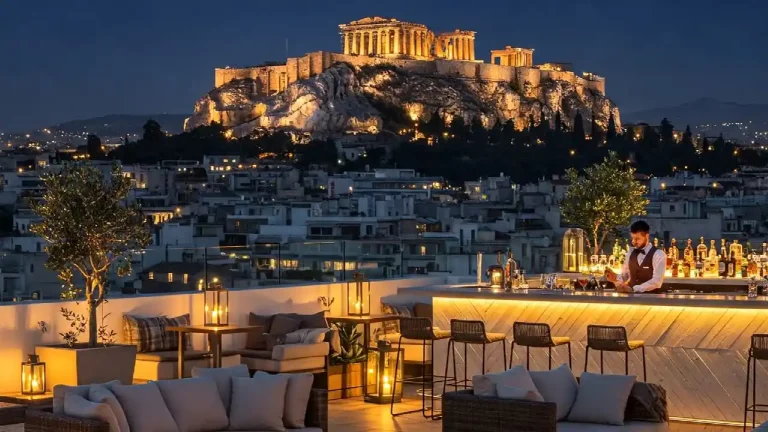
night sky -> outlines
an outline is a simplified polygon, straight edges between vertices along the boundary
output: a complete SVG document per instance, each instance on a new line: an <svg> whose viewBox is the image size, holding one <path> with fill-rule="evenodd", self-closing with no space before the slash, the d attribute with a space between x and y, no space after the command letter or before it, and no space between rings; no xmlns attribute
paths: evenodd
<svg viewBox="0 0 768 432"><path fill-rule="evenodd" d="M0 3L0 131L17 131L70 120L116 113L191 113L195 100L212 88L214 67L252 65L286 58L286 37L290 57L318 50L341 50L337 24L375 15L423 23L436 33L459 28L477 31L476 56L488 62L489 51L509 45L535 48L534 62L557 61L573 62L576 72L589 71L607 77L607 93L624 112L674 105L706 96L740 103L760 103L768 100L768 30L765 24L768 1L704 0L627 1L623 0L521 1L499 0L440 1L392 0L375 2L338 0L317 1L199 0L5 0Z"/></svg>

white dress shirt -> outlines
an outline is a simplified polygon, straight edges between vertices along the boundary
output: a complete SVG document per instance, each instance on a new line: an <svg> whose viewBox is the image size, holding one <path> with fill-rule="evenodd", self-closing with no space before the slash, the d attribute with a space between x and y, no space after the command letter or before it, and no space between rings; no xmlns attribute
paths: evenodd
<svg viewBox="0 0 768 432"><path fill-rule="evenodd" d="M652 261L653 271L653 275L651 279L643 283L632 287L635 292L644 292L656 289L661 287L664 279L666 263L666 255L664 251L660 249L656 249ZM628 282L630 279L629 264L634 247L626 255L621 271L617 278L621 282ZM652 246L650 242L643 249L646 254L638 254L636 258L638 264L642 264Z"/></svg>

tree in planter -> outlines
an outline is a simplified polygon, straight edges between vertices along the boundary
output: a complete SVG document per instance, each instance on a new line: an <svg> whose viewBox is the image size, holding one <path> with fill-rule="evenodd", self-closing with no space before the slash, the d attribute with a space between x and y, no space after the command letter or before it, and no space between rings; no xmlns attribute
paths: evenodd
<svg viewBox="0 0 768 432"><path fill-rule="evenodd" d="M95 347L99 338L106 339L109 335L104 328L99 328L97 320L97 308L104 303L107 292L107 272L116 266L118 276L128 276L132 270L130 258L134 252L148 246L151 239L149 229L138 205L125 203L131 188L131 182L117 165L113 166L108 176L90 164L66 164L60 172L46 175L42 178L47 190L42 200L31 204L34 211L42 218L42 222L32 225L30 230L48 242L46 267L56 272L63 283L62 299L78 300L84 296L87 309L87 321L88 347ZM68 345L73 346L80 332L75 332L74 339L70 333L63 334ZM63 308L62 313L69 321L77 315ZM82 278L82 286L76 285L75 276Z"/></svg>
<svg viewBox="0 0 768 432"><path fill-rule="evenodd" d="M630 223L632 216L646 215L646 207L649 202L645 197L645 187L634 179L635 170L614 152L610 152L603 162L586 168L582 177L575 168L568 169L565 174L571 183L561 204L561 213L566 221L582 228L587 234L587 242L593 254L598 254L609 234Z"/></svg>

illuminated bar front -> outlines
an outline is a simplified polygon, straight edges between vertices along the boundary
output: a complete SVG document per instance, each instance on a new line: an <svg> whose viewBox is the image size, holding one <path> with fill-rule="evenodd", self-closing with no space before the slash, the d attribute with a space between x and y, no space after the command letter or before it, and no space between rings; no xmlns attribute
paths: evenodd
<svg viewBox="0 0 768 432"><path fill-rule="evenodd" d="M667 391L670 413L674 418L722 422L740 422L743 416L746 375L746 361L752 333L768 333L768 296L749 300L746 295L662 294L627 295L610 292L580 292L537 290L533 289L510 292L473 287L437 286L401 289L398 294L432 298L434 324L440 328L450 328L450 319L483 320L488 332L506 332L508 341L512 341L512 326L515 321L549 323L553 335L571 337L574 371L578 376L584 369L586 334L588 324L615 325L626 327L629 339L645 340L648 381L662 385ZM501 344L487 345L486 371L499 371L503 369ZM624 354L605 352L605 373L624 374ZM468 356L468 373L470 377L480 373L482 348L470 346ZM531 349L531 370L547 370L547 349ZM641 351L630 352L630 374L642 377ZM442 371L445 366L446 347L435 348L435 367ZM553 366L568 363L567 350L552 350ZM590 355L589 371L599 373L599 355ZM514 350L514 364L525 364L525 349ZM768 400L768 386L757 385L757 400ZM457 363L458 375L463 376L464 361ZM758 365L758 378L764 373L767 365ZM758 421L765 421L768 417L758 413Z"/></svg>

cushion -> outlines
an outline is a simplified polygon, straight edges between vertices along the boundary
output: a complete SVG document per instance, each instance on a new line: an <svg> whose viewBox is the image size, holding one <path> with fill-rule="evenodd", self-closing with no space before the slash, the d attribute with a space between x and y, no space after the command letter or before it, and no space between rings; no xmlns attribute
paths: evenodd
<svg viewBox="0 0 768 432"><path fill-rule="evenodd" d="M187 326L191 325L190 314L188 313L180 316L171 318L165 317L159 317L163 326L163 336L164 340L163 345L163 350L177 350L179 341L179 333L174 331L166 331L167 327L172 326ZM185 348L191 348L191 341L190 334L184 334L184 338Z"/></svg>
<svg viewBox="0 0 768 432"><path fill-rule="evenodd" d="M337 353L341 354L341 344L340 335L338 329L334 328L335 329L329 329L326 334L325 342L328 342L333 353Z"/></svg>
<svg viewBox="0 0 768 432"><path fill-rule="evenodd" d="M283 420L285 427L290 429L305 428L305 419L311 391L314 379L313 373L297 373L295 374L285 374L288 380L285 397L285 402ZM260 375L267 375L267 372L258 372L253 376Z"/></svg>
<svg viewBox="0 0 768 432"><path fill-rule="evenodd" d="M539 401L543 400L531 378L529 373L522 365L518 365L504 372L482 375L473 376L473 390L475 395L497 397L496 386L501 385L517 387L534 392L536 396L531 400Z"/></svg>
<svg viewBox="0 0 768 432"><path fill-rule="evenodd" d="M270 335L285 335L289 333L293 332L299 329L300 323L299 319L292 318L283 314L279 314L274 317L269 332Z"/></svg>
<svg viewBox="0 0 768 432"><path fill-rule="evenodd" d="M178 432L178 428L155 381L140 385L113 385L112 390L123 408L131 430L135 432Z"/></svg>
<svg viewBox="0 0 768 432"><path fill-rule="evenodd" d="M586 423L568 422L564 421L557 423L557 432L617 432L617 430L628 432L669 432L670 429L667 423L658 423L635 421L631 421L625 422L624 426L618 428L613 425L604 425L592 423Z"/></svg>
<svg viewBox="0 0 768 432"><path fill-rule="evenodd" d="M247 337L246 348L254 350L261 350L266 349L266 343L263 337L263 333L269 333L274 315L257 315L250 312L248 325L261 327L252 332L249 332Z"/></svg>
<svg viewBox="0 0 768 432"><path fill-rule="evenodd" d="M187 378L172 380L160 380L156 382L167 406L180 432L207 432L227 428L229 423L226 410L214 380L206 378Z"/></svg>
<svg viewBox="0 0 768 432"><path fill-rule="evenodd" d="M99 384L90 385L88 400L95 403L103 403L108 405L115 417L121 432L129 432L130 428L123 409L116 397L106 386Z"/></svg>
<svg viewBox="0 0 768 432"><path fill-rule="evenodd" d="M551 371L530 371L530 375L536 388L545 402L554 402L557 406L557 420L560 421L566 418L576 398L578 391L578 384L572 372L566 363Z"/></svg>
<svg viewBox="0 0 768 432"><path fill-rule="evenodd" d="M143 352L162 351L165 343L164 337L165 329L165 325L161 317L153 317L141 318L128 315L123 315L123 321L124 337L125 343L137 346L137 352L141 353Z"/></svg>
<svg viewBox="0 0 768 432"><path fill-rule="evenodd" d="M418 302L413 305L413 315L416 317L426 318L433 319L433 306L430 304Z"/></svg>
<svg viewBox="0 0 768 432"><path fill-rule="evenodd" d="M396 315L402 317L410 317L414 316L413 312L412 305L400 305L381 302L381 312L385 315ZM399 320L383 321L381 329L384 334L399 333Z"/></svg>
<svg viewBox="0 0 768 432"><path fill-rule="evenodd" d="M105 403L94 403L76 394L68 394L64 402L64 414L68 416L80 419L93 420L97 420L109 424L109 432L122 432L116 418L110 407Z"/></svg>
<svg viewBox="0 0 768 432"><path fill-rule="evenodd" d="M64 399L66 394L73 393L87 399L88 398L91 385L70 386L60 384L53 387L53 393L52 409L54 414L64 414ZM114 380L104 384L108 389L121 382L118 380Z"/></svg>
<svg viewBox="0 0 768 432"><path fill-rule="evenodd" d="M305 328L286 334L285 344L305 344L320 343L325 340L328 329L326 328Z"/></svg>
<svg viewBox="0 0 768 432"><path fill-rule="evenodd" d="M157 351L153 352L137 353L136 360L141 361L168 362L177 362L178 358L178 350L174 350L170 351ZM198 351L185 351L184 356L184 360L193 360L206 359L210 357L210 353L206 351Z"/></svg>
<svg viewBox="0 0 768 432"><path fill-rule="evenodd" d="M624 425L624 413L631 390L636 380L636 376L592 374L586 372L581 374L579 388L575 403L567 417L568 421L617 425Z"/></svg>
<svg viewBox="0 0 768 432"><path fill-rule="evenodd" d="M274 360L286 360L313 357L326 357L329 353L329 345L325 342L314 344L287 344L275 346L271 353L271 358Z"/></svg>
<svg viewBox="0 0 768 432"><path fill-rule="evenodd" d="M231 379L235 377L250 378L250 373L246 365L241 364L236 366L221 368L200 368L196 367L192 369L191 373L192 377L202 377L213 380L216 385L222 402L227 412L229 412L231 397L231 387L232 389Z"/></svg>
<svg viewBox="0 0 768 432"><path fill-rule="evenodd" d="M329 327L324 315L324 312L321 311L314 314L305 315L301 315L291 316L293 318L299 318L300 322L300 329L308 328L317 329L323 328L327 329Z"/></svg>
<svg viewBox="0 0 768 432"><path fill-rule="evenodd" d="M501 399L528 400L536 400L536 395L533 391L519 387L505 385L497 385L496 388L497 397Z"/></svg>
<svg viewBox="0 0 768 432"><path fill-rule="evenodd" d="M266 350L271 352L276 346L282 345L286 344L286 335L278 335L264 334L263 336L266 343Z"/></svg>
<svg viewBox="0 0 768 432"><path fill-rule="evenodd" d="M634 420L652 422L666 422L669 416L668 415L666 399L666 390L661 386L657 384L642 382L636 382L633 386L629 396L624 416L625 422L629 420Z"/></svg>
<svg viewBox="0 0 768 432"><path fill-rule="evenodd" d="M237 430L284 431L285 429L283 420L288 377L284 375L257 374L252 378L232 378L232 401L230 415L230 429Z"/></svg>

